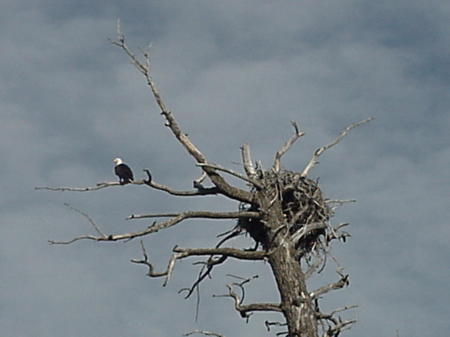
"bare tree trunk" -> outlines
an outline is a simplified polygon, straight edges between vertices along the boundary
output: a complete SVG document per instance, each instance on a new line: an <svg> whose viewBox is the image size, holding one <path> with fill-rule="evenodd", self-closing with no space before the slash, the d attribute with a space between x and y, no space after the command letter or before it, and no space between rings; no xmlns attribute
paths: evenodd
<svg viewBox="0 0 450 337"><path fill-rule="evenodd" d="M288 328L288 337L317 337L317 328L318 324L317 319L311 298L306 288L305 275L299 267L299 261L295 259L292 248L285 245L278 248L269 258L269 262L276 280L281 298L281 306Z"/></svg>

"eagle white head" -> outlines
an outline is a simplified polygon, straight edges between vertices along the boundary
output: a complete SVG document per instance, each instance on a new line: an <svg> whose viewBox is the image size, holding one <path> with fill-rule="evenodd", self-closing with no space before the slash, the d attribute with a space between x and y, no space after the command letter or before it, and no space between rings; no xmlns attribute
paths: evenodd
<svg viewBox="0 0 450 337"><path fill-rule="evenodd" d="M117 165L119 165L123 163L123 160L121 158L117 157L113 159L113 162Z"/></svg>

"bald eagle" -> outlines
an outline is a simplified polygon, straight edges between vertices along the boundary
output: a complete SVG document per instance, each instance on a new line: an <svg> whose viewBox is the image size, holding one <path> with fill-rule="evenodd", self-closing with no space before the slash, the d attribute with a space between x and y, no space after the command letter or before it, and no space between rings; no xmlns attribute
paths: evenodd
<svg viewBox="0 0 450 337"><path fill-rule="evenodd" d="M121 158L114 158L113 161L116 165L115 164L114 170L115 174L119 177L119 183L122 185L127 184L133 181L134 179L133 173L129 166L125 164Z"/></svg>

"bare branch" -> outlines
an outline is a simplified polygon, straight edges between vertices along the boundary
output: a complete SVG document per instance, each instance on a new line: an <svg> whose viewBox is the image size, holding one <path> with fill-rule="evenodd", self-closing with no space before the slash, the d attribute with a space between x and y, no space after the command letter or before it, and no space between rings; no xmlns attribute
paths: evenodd
<svg viewBox="0 0 450 337"><path fill-rule="evenodd" d="M243 144L241 147L242 160L245 172L249 178L254 179L257 175L256 171L253 165L253 162L251 156L250 148L249 144Z"/></svg>
<svg viewBox="0 0 450 337"><path fill-rule="evenodd" d="M205 167L210 168L216 170L222 171L241 179L251 184L260 189L264 186L260 183L254 179L245 177L245 176L241 174L230 169L224 168L218 165L212 164L202 163L198 163L195 165L205 168Z"/></svg>
<svg viewBox="0 0 450 337"><path fill-rule="evenodd" d="M192 190L182 191L173 189L165 185L154 182L151 173L149 169L142 169L147 174L148 178L141 180L136 180L129 183L135 185L146 185L158 190L164 191L172 195L181 196L198 196L215 195L221 192L217 187L211 187L207 188L203 187L199 184L194 183L196 190ZM97 183L96 186L80 187L35 187L35 190L66 191L79 192L83 192L94 191L109 187L122 186L119 182L114 181L112 182L105 182ZM198 182L202 178L204 179L202 174L202 177L193 182Z"/></svg>
<svg viewBox="0 0 450 337"><path fill-rule="evenodd" d="M165 271L161 272L154 272L154 267L149 261L144 245L141 240L141 246L143 253L144 259L138 260L134 259L130 261L138 264L143 264L147 266L149 270L146 275L153 278L167 276L162 286L166 286L171 276L175 266L176 261L192 256L199 256L190 252L189 253L189 249L182 249L175 247L173 248L174 254L172 254L167 267ZM216 261L212 261L210 264L212 265L217 264L224 262L225 258L223 258L223 261L219 261L220 259ZM190 295L185 298L190 296Z"/></svg>
<svg viewBox="0 0 450 337"><path fill-rule="evenodd" d="M166 126L169 127L173 134L192 157L199 163L207 164L207 160L201 151L192 143L187 134L182 131L172 113L166 106L158 90L150 72L150 60L149 53L144 53L145 62L141 62L127 46L124 35L118 25L117 40L112 40L111 42L123 50L128 56L137 70L143 74L155 100L160 109L161 113L166 120ZM228 196L230 198L243 202L251 202L252 198L252 193L233 186L227 183L214 169L207 167L203 167L203 169L208 175L215 186L219 188L221 194Z"/></svg>
<svg viewBox="0 0 450 337"><path fill-rule="evenodd" d="M182 196L190 196L209 195L218 194L219 190L217 187L205 188L189 191L179 191L172 189L169 187L152 181L151 172L147 169L142 170L147 173L149 179L145 180L136 180L129 183L126 185L147 185L156 189L161 190L173 195ZM80 187L35 187L34 190L66 191L77 192L85 192L94 191L109 187L124 186L118 182L115 181L111 182L105 182L97 183L96 186Z"/></svg>
<svg viewBox="0 0 450 337"><path fill-rule="evenodd" d="M102 241L106 241L109 239L106 237L101 237L90 235L82 235L66 241L49 240L47 241L51 244L60 245L67 245L75 242L81 240L85 240Z"/></svg>
<svg viewBox="0 0 450 337"><path fill-rule="evenodd" d="M341 278L337 281L321 287L318 289L310 293L311 298L314 299L319 297L319 296L329 292L329 291L339 289L349 284L349 275L347 274L340 274Z"/></svg>
<svg viewBox="0 0 450 337"><path fill-rule="evenodd" d="M164 191L172 195L179 196L193 196L212 195L220 193L220 190L216 187L206 188L196 185L197 190L183 191L175 190L165 185L160 184L153 181L151 171L147 169L142 170L148 175L148 179L144 181L145 184L156 189Z"/></svg>
<svg viewBox="0 0 450 337"><path fill-rule="evenodd" d="M138 264L146 264L149 270L146 275L153 278L166 276L164 283L163 281L163 286L165 287L170 279L171 276L173 272L173 270L175 266L176 260L183 258L178 255L180 254L172 254L170 259L169 260L166 270L163 272L154 272L154 268L152 264L148 261L148 257L145 251L145 249L142 243L141 241L141 245L144 252L144 260L140 260L132 259L131 262Z"/></svg>
<svg viewBox="0 0 450 337"><path fill-rule="evenodd" d="M200 330L196 329L183 335L184 336L189 336L193 334L202 334L208 336L225 337L224 335L217 333L209 331L204 330Z"/></svg>
<svg viewBox="0 0 450 337"><path fill-rule="evenodd" d="M291 121L291 123L294 128L295 133L286 142L276 153L274 162L273 167L274 172L279 172L281 167L281 158L297 140L299 138L304 135L304 132L299 132L298 126L296 122L295 121Z"/></svg>
<svg viewBox="0 0 450 337"><path fill-rule="evenodd" d="M141 239L140 243L143 254L144 259L139 260L135 259L132 259L131 262L138 264L143 264L147 266L149 270L148 271L147 275L150 277L158 277L167 276L169 272L169 267L163 272L154 272L154 268L153 264L150 263L149 260L145 247L142 240ZM169 261L169 266L171 265Z"/></svg>
<svg viewBox="0 0 450 337"><path fill-rule="evenodd" d="M204 264L204 266L201 270L199 274L197 279L190 288L186 288L180 290L188 292L185 296L186 299L190 297L194 291L194 290L198 288L200 284L206 277L211 275L212 270L216 265L223 264L228 258L228 256L223 255L218 258L213 258L213 256L209 257L207 261L198 262Z"/></svg>
<svg viewBox="0 0 450 337"><path fill-rule="evenodd" d="M120 185L120 183L118 182L101 182L103 183L99 183L95 186L89 187L37 187L33 188L36 190L40 190L61 191L68 191L83 192L99 190L107 187L116 186L126 186L124 185ZM131 184L139 184L136 182L131 182Z"/></svg>
<svg viewBox="0 0 450 337"><path fill-rule="evenodd" d="M182 214L187 218L196 218L219 219L226 219L249 218L260 218L261 216L260 212L242 211L222 212L200 211L187 211L180 213L170 213L148 214L142 214L144 215L134 214L130 215L127 219L138 219L149 218L170 217L174 217L179 216Z"/></svg>
<svg viewBox="0 0 450 337"><path fill-rule="evenodd" d="M245 305L242 304L244 298L243 294L241 298L234 290L233 287L236 286L240 288L244 295L244 284L247 283L258 276L254 276L254 277L246 279L239 283L232 283L227 285L228 290L228 294L222 295L213 295L213 297L230 297L234 300L235 308L240 314L244 318L248 318L252 312L257 311L283 312L280 304L272 303L256 303Z"/></svg>
<svg viewBox="0 0 450 337"><path fill-rule="evenodd" d="M148 255L141 240L141 247L144 258L139 260L135 259L130 261L137 264L143 264L148 267L148 271L147 275L150 277L161 277L166 276L166 279L163 284L164 287L168 282L175 266L176 261L189 257L195 256L214 255L221 255L221 258L214 260L210 258L207 263L211 266L223 263L227 257L231 257L246 260L261 260L266 257L267 253L261 252L246 251L233 248L191 248L193 249L176 247L172 248L174 253L171 257L166 270L162 272L154 272L154 266L149 261Z"/></svg>
<svg viewBox="0 0 450 337"><path fill-rule="evenodd" d="M341 332L346 329L349 329L351 325L357 322L357 320L343 320L345 321L340 320L338 321L337 321L335 326L334 327L330 327L324 334L324 337L330 337L334 336L337 337L340 333Z"/></svg>
<svg viewBox="0 0 450 337"><path fill-rule="evenodd" d="M198 289L200 283L208 276L210 276L213 269L217 265L222 264L227 260L228 256L223 255L218 258L214 258L214 255L212 255L205 261L197 262L205 265L200 270L197 280L194 283L190 288L182 289L188 291L184 298L187 298L191 296L195 289ZM236 228L227 235L227 236L222 239L216 244L215 248L218 248L227 241L241 234L240 230L236 230Z"/></svg>
<svg viewBox="0 0 450 337"><path fill-rule="evenodd" d="M88 240L101 241L114 241L129 240L146 235L157 232L162 229L168 228L173 226L177 224L187 218L189 218L189 212L184 213L180 213L179 215L168 220L160 223L155 222L144 230L136 232L131 232L119 234L111 234L107 236L99 236L85 235L79 236L71 240L67 241L50 241L50 243L55 244L68 244L72 243L76 241L88 239Z"/></svg>
<svg viewBox="0 0 450 337"><path fill-rule="evenodd" d="M49 240L47 241L51 244L70 244L76 241L85 239L96 240L107 240L108 236L101 231L98 226L90 216L86 213L78 209L77 209L66 203L64 205L70 209L80 214L87 219L89 223L93 226L94 230L100 235L98 237L90 235L84 235L77 237L67 241L59 241Z"/></svg>
<svg viewBox="0 0 450 337"><path fill-rule="evenodd" d="M69 244L81 240L106 241L116 241L129 240L157 232L162 229L166 229L175 225L186 219L203 217L208 218L239 218L241 212L226 212L220 213L187 211L178 214L169 220L159 223L155 222L145 229L140 231L117 234L95 236L91 235L82 235L67 241L48 241L53 244ZM243 212L243 217L251 217L255 215L259 216L259 213L255 212Z"/></svg>
<svg viewBox="0 0 450 337"><path fill-rule="evenodd" d="M146 185L151 187L155 189L164 191L172 195L181 196L191 196L214 195L220 193L220 190L216 187L205 188L199 185L195 186L198 189L194 190L184 191L175 190L165 185L153 181L151 173L149 169L142 169L147 175L149 179L137 180L133 181L128 184L137 185ZM116 181L111 182L105 182L97 183L96 186L80 187L35 187L35 190L65 191L79 192L83 192L94 191L109 187L121 186L125 186Z"/></svg>
<svg viewBox="0 0 450 337"><path fill-rule="evenodd" d="M264 260L270 253L262 251L248 251L235 248L183 248L175 247L172 251L179 253L184 257L192 256L213 255L221 255L243 260Z"/></svg>
<svg viewBox="0 0 450 337"><path fill-rule="evenodd" d="M354 123L346 127L334 141L326 145L319 148L314 152L313 156L303 171L301 175L302 177L306 177L309 173L310 170L318 163L318 159L321 154L330 148L337 144L347 135L350 130L371 121L375 118L371 117L362 121Z"/></svg>

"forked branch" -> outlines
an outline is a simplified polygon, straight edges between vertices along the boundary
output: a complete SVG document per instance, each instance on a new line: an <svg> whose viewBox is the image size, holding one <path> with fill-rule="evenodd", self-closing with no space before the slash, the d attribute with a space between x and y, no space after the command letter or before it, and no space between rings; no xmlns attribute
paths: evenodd
<svg viewBox="0 0 450 337"><path fill-rule="evenodd" d="M166 278L162 286L166 286L169 280L174 268L176 260L180 258L177 254L172 254L167 267L165 271L161 272L156 272L155 273L153 264L149 262L149 259L144 245L142 240L141 239L140 243L143 254L144 259L132 259L131 262L138 264L143 264L147 266L148 268L147 276L154 278L162 277L166 276Z"/></svg>
<svg viewBox="0 0 450 337"><path fill-rule="evenodd" d="M241 282L234 282L227 285L228 293L223 295L212 295L215 297L230 297L234 300L235 309L240 313L241 317L245 318L249 318L252 313L256 311L275 312L282 313L281 304L273 303L254 303L245 305L243 304L245 293L244 285L257 277L257 275L253 277L245 279ZM241 297L234 289L236 287L241 290Z"/></svg>

